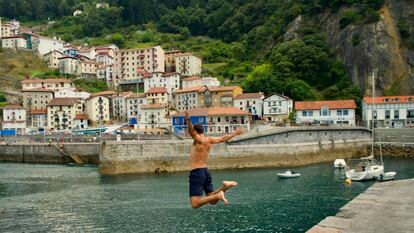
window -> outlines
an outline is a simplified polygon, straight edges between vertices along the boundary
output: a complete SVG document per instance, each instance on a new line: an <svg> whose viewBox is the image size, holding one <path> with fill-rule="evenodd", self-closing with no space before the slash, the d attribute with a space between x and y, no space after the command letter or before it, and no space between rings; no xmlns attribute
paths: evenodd
<svg viewBox="0 0 414 233"><path fill-rule="evenodd" d="M343 110L343 115L346 116L349 114L347 109Z"/></svg>
<svg viewBox="0 0 414 233"><path fill-rule="evenodd" d="M399 119L399 110L394 110L394 119Z"/></svg>
<svg viewBox="0 0 414 233"><path fill-rule="evenodd" d="M217 122L221 122L221 118L219 116L217 119Z"/></svg>
<svg viewBox="0 0 414 233"><path fill-rule="evenodd" d="M330 112L328 108L326 107L322 107L321 112L320 110L320 115L323 116L330 116Z"/></svg>
<svg viewBox="0 0 414 233"><path fill-rule="evenodd" d="M307 116L307 111L302 111L302 116Z"/></svg>
<svg viewBox="0 0 414 233"><path fill-rule="evenodd" d="M385 119L390 119L390 110L385 110Z"/></svg>
<svg viewBox="0 0 414 233"><path fill-rule="evenodd" d="M407 110L407 118L414 118L414 110Z"/></svg>
<svg viewBox="0 0 414 233"><path fill-rule="evenodd" d="M342 110L337 110L337 116L342 116Z"/></svg>

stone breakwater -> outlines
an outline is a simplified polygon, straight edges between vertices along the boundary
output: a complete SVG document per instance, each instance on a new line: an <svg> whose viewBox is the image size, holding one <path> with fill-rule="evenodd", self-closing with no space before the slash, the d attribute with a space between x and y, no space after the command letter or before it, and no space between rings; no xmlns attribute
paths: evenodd
<svg viewBox="0 0 414 233"><path fill-rule="evenodd" d="M370 142L370 139L356 139L354 140L344 140L313 142L278 144L252 144L242 145L222 144L214 145L210 151L209 164L209 168L214 169L226 169L293 166L301 166L315 163L332 161L338 158L351 158L367 155L367 146ZM127 144L122 142L108 142L103 145L100 158L100 164L99 168L102 173L107 174L140 173L155 172L165 172L184 171L189 170L189 165L188 161L190 148L192 140L175 141L171 140L169 141L131 142Z"/></svg>
<svg viewBox="0 0 414 233"><path fill-rule="evenodd" d="M414 179L409 179L405 180L393 181L382 183L376 183L340 209L336 216L331 216L324 219L320 223L309 230L308 233L318 233L333 232L340 233L345 232L372 233L389 233L387 232L400 233L413 232L414 226Z"/></svg>

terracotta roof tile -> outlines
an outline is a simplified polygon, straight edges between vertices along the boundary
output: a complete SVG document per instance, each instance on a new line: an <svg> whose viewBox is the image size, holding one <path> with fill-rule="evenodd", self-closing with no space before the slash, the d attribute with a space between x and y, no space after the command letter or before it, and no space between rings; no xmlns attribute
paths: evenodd
<svg viewBox="0 0 414 233"><path fill-rule="evenodd" d="M91 96L91 98L99 96L111 97L117 94L115 91L104 91L100 92L91 94L90 98Z"/></svg>
<svg viewBox="0 0 414 233"><path fill-rule="evenodd" d="M193 86L195 87L190 87L181 89L176 91L175 93L179 93L194 92L201 92L206 90L207 88L204 86Z"/></svg>
<svg viewBox="0 0 414 233"><path fill-rule="evenodd" d="M125 98L128 99L143 98L147 97L146 96L146 94L144 93L134 93Z"/></svg>
<svg viewBox="0 0 414 233"><path fill-rule="evenodd" d="M295 110L318 110L322 108L322 107L326 107L330 109L355 109L357 108L356 104L354 100L334 100L332 101L301 101L295 102Z"/></svg>
<svg viewBox="0 0 414 233"><path fill-rule="evenodd" d="M32 115L46 115L47 113L47 109L32 109L29 114Z"/></svg>
<svg viewBox="0 0 414 233"><path fill-rule="evenodd" d="M246 93L237 95L234 99L261 99L263 97L263 93L259 92L257 93Z"/></svg>
<svg viewBox="0 0 414 233"><path fill-rule="evenodd" d="M180 73L175 72L171 72L169 73L165 73L161 76L165 77L169 77Z"/></svg>
<svg viewBox="0 0 414 233"><path fill-rule="evenodd" d="M239 88L239 86L220 86L216 87L211 87L210 90L213 91L232 91L237 88Z"/></svg>
<svg viewBox="0 0 414 233"><path fill-rule="evenodd" d="M414 95L410 96L381 96L375 97L374 102L376 104L390 104L409 103L413 103L414 101ZM373 98L371 97L366 96L365 98L364 96L363 102L367 104L372 104L373 100Z"/></svg>
<svg viewBox="0 0 414 233"><path fill-rule="evenodd" d="M3 107L3 109L25 109L19 104L11 103Z"/></svg>
<svg viewBox="0 0 414 233"><path fill-rule="evenodd" d="M79 101L79 99L77 98L54 98L49 102L48 106L69 106L73 105Z"/></svg>
<svg viewBox="0 0 414 233"><path fill-rule="evenodd" d="M87 114L76 114L75 118L73 119L78 120L88 120L89 118Z"/></svg>
<svg viewBox="0 0 414 233"><path fill-rule="evenodd" d="M183 81L191 81L200 80L203 78L196 76L189 76L191 77L184 78Z"/></svg>
<svg viewBox="0 0 414 233"><path fill-rule="evenodd" d="M153 87L149 89L146 93L146 94L159 93L166 93L167 91L167 89L163 87Z"/></svg>
<svg viewBox="0 0 414 233"><path fill-rule="evenodd" d="M64 78L57 78L41 79L36 78L34 79L30 79L22 80L21 83L61 83L61 82L65 83L69 83L72 82L68 79Z"/></svg>

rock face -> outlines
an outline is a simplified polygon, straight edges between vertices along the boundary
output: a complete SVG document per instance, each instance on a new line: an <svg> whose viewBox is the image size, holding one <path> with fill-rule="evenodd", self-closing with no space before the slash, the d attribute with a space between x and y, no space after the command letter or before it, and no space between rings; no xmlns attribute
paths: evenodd
<svg viewBox="0 0 414 233"><path fill-rule="evenodd" d="M322 15L320 25L327 34L329 45L333 50L343 61L354 83L361 87L365 95L371 95L371 76L373 72L376 74L376 94L381 95L385 94L390 95L395 95L414 94L414 51L407 46L402 40L397 26L399 22L404 21L409 25L410 37L414 36L414 1L408 0L387 0L385 4L380 11L381 16L381 20L376 23L361 25L349 25L342 29L339 28L340 13L333 14L329 13ZM405 40L413 40L411 38Z"/></svg>

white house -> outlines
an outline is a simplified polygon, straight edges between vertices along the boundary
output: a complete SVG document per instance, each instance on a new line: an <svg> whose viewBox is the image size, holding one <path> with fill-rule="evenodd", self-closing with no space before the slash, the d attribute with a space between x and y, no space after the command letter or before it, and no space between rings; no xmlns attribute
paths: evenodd
<svg viewBox="0 0 414 233"><path fill-rule="evenodd" d="M144 77L144 91L147 92L150 88L157 87L161 87L166 88L166 89L170 96L174 92L179 89L180 89L180 75L177 73L169 73L155 72L150 76Z"/></svg>
<svg viewBox="0 0 414 233"><path fill-rule="evenodd" d="M185 88L178 90L174 93L175 97L174 99L175 101L175 108L180 111L200 107L204 107L205 103L208 102L205 98L205 93L209 93L207 98L210 99L209 103L213 102L211 100L211 93L206 86L196 86L192 87ZM200 102L203 100L203 103Z"/></svg>
<svg viewBox="0 0 414 233"><path fill-rule="evenodd" d="M112 86L113 82L112 77L113 79L113 66L111 65L100 65L98 64L96 69L96 73L97 79L98 79L107 83L108 86Z"/></svg>
<svg viewBox="0 0 414 233"><path fill-rule="evenodd" d="M49 68L54 69L59 69L59 58L63 57L65 56L63 52L57 51L52 51L45 54L44 53L43 59L47 64Z"/></svg>
<svg viewBox="0 0 414 233"><path fill-rule="evenodd" d="M109 98L104 96L96 96L92 95L89 99L87 99L85 104L86 108L86 112L92 125L104 124L110 122L110 107Z"/></svg>
<svg viewBox="0 0 414 233"><path fill-rule="evenodd" d="M190 77L184 78L182 81L182 88L186 88L198 86L216 87L220 86L220 81L217 80L217 78L209 77L204 77L192 76Z"/></svg>
<svg viewBox="0 0 414 233"><path fill-rule="evenodd" d="M57 98L74 98L83 99L87 99L89 98L91 94L87 92L79 92L75 90L71 89L63 89L59 90L54 93L54 97Z"/></svg>
<svg viewBox="0 0 414 233"><path fill-rule="evenodd" d="M47 105L47 126L51 131L60 130L70 130L74 128L74 119L77 114L82 114L84 111L83 105L84 105L83 101L76 98L55 98Z"/></svg>
<svg viewBox="0 0 414 233"><path fill-rule="evenodd" d="M3 117L2 126L3 130L16 130L16 133L19 134L25 133L26 129L26 110L21 106L17 104L10 104L4 107L3 108Z"/></svg>
<svg viewBox="0 0 414 233"><path fill-rule="evenodd" d="M149 104L141 106L141 112L139 120L139 128L145 132L148 133L153 133L160 132L160 128L168 127L168 129L171 125L167 106L163 104Z"/></svg>
<svg viewBox="0 0 414 233"><path fill-rule="evenodd" d="M58 57L59 63L59 72L63 74L70 74L74 75L78 74L79 61L75 58L70 56L64 56L59 58Z"/></svg>
<svg viewBox="0 0 414 233"><path fill-rule="evenodd" d="M28 79L21 81L22 90L26 91L27 90L37 89L41 88L49 90L56 91L64 89L69 89L76 90L75 86L73 84L69 79L61 78L57 78L41 79L35 78L33 79Z"/></svg>
<svg viewBox="0 0 414 233"><path fill-rule="evenodd" d="M362 118L364 125L371 128L372 126L372 115L374 115L375 127L397 128L401 128L405 127L414 128L414 95L410 96L383 96L375 97L375 100L371 97L364 97L362 104ZM374 103L374 109L372 108Z"/></svg>
<svg viewBox="0 0 414 233"><path fill-rule="evenodd" d="M113 65L114 61L114 59L110 54L109 56L109 52L105 52L101 51L97 53L96 58L96 63L104 65Z"/></svg>
<svg viewBox="0 0 414 233"><path fill-rule="evenodd" d="M281 95L277 94L273 94L263 99L263 118L265 121L272 122L281 122L285 119L287 119L289 115L293 110L293 100L288 97Z"/></svg>
<svg viewBox="0 0 414 233"><path fill-rule="evenodd" d="M0 38L7 37L18 35L19 30L20 26L20 22L15 20L13 20L9 22L2 22L1 16L0 18Z"/></svg>
<svg viewBox="0 0 414 233"><path fill-rule="evenodd" d="M264 97L263 93L259 92L260 93L246 93L237 95L234 99L234 107L236 107L243 111L245 111L251 114L254 120L261 119L263 114L263 101Z"/></svg>
<svg viewBox="0 0 414 233"><path fill-rule="evenodd" d="M175 56L175 60L176 72L181 74L182 75L187 76L200 75L202 70L202 60L199 58L190 53L186 53L184 54L180 54Z"/></svg>
<svg viewBox="0 0 414 233"><path fill-rule="evenodd" d="M54 96L53 91L45 88L34 88L36 89L23 90L21 91L23 96L23 106L26 110L29 114L30 113L34 110L39 110L46 111L47 106Z"/></svg>
<svg viewBox="0 0 414 233"><path fill-rule="evenodd" d="M25 49L27 46L26 40L24 36L17 35L15 36L4 37L0 40L2 40L2 48L13 49Z"/></svg>
<svg viewBox="0 0 414 233"><path fill-rule="evenodd" d="M74 129L75 129L79 130L88 128L88 119L89 119L87 114L76 114L74 120Z"/></svg>
<svg viewBox="0 0 414 233"><path fill-rule="evenodd" d="M301 101L295 102L295 107L296 113L295 120L297 124L316 124L339 125L344 125L355 126L356 124L355 114L356 104L354 100L334 100L332 101Z"/></svg>
<svg viewBox="0 0 414 233"><path fill-rule="evenodd" d="M29 112L30 116L30 121L31 123L30 128L34 130L38 130L40 128L45 129L47 125L47 109L45 108L43 109L36 109L32 110Z"/></svg>
<svg viewBox="0 0 414 233"><path fill-rule="evenodd" d="M112 97L111 102L112 100L113 116L114 120L121 121L126 121L127 119L127 98L134 93L130 92L120 92L122 93L117 93L117 95Z"/></svg>
<svg viewBox="0 0 414 233"><path fill-rule="evenodd" d="M126 106L127 116L128 120L139 117L140 109L140 107L147 104L146 94L144 93L135 93L126 97Z"/></svg>
<svg viewBox="0 0 414 233"><path fill-rule="evenodd" d="M162 87L152 87L146 92L145 92L148 104L162 104L166 105L169 104L170 98L170 96L166 88Z"/></svg>
<svg viewBox="0 0 414 233"><path fill-rule="evenodd" d="M92 78L96 77L97 73L96 68L97 68L97 64L93 61L89 61L85 60L84 61L80 60L78 65L78 69L77 73L83 78Z"/></svg>
<svg viewBox="0 0 414 233"><path fill-rule="evenodd" d="M58 51L63 52L64 48L64 41L56 39L57 38L50 38L39 36L35 36L37 37L33 37L32 46L32 50L43 56L45 54L54 51Z"/></svg>

